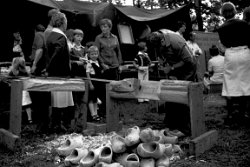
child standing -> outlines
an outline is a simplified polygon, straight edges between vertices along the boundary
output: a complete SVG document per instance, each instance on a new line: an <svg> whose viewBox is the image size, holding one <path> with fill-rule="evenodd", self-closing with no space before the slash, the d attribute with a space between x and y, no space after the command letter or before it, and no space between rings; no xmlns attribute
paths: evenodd
<svg viewBox="0 0 250 167"><path fill-rule="evenodd" d="M90 46L88 50L88 59L86 67L86 72L87 78L91 79L92 78L100 78L100 77L102 73L102 69L98 61L99 51L97 47L95 46ZM99 91L97 90L101 87L99 86L98 85L98 81L93 81L89 80L89 97L88 106L92 117L92 121L100 121L101 119L97 112L98 108L98 97L97 95Z"/></svg>
<svg viewBox="0 0 250 167"><path fill-rule="evenodd" d="M139 51L135 58L133 63L135 67L138 71L138 79L140 80L144 80L148 81L149 79L149 68L151 64L151 60L148 55L147 52L147 47L146 42L142 42L144 41L138 43L138 49ZM148 99L138 99L138 102L150 101Z"/></svg>
<svg viewBox="0 0 250 167"><path fill-rule="evenodd" d="M24 57L14 57L12 61L12 66L10 67L9 76L28 76L29 74L27 70L26 69L26 65ZM24 90L22 94L22 104L23 108L26 112L27 114L29 124L30 123L32 123L31 108L30 106L32 102L28 92Z"/></svg>

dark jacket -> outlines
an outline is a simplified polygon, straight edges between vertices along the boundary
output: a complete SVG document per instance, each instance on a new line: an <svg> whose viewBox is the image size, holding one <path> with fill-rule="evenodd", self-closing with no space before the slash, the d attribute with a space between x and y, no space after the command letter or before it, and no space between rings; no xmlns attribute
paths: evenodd
<svg viewBox="0 0 250 167"><path fill-rule="evenodd" d="M250 35L249 27L248 25L245 21L237 19L232 19L228 20L222 25L217 29L221 43L227 48L241 46L248 45L249 47Z"/></svg>
<svg viewBox="0 0 250 167"><path fill-rule="evenodd" d="M70 76L70 58L69 49L67 43L66 37L63 35L59 33L55 32L51 32L51 33L48 37L46 42L47 46L48 56L49 60L46 68L48 73L48 76L55 76L66 77Z"/></svg>

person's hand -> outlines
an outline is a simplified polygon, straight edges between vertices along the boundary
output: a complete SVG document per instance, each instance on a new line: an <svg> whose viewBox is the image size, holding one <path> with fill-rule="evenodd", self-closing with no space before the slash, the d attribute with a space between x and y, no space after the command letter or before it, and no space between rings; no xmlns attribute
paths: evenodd
<svg viewBox="0 0 250 167"><path fill-rule="evenodd" d="M94 88L93 84L90 84L90 90L94 90Z"/></svg>
<svg viewBox="0 0 250 167"><path fill-rule="evenodd" d="M169 76L169 80L178 80L177 77L173 76Z"/></svg>
<svg viewBox="0 0 250 167"><path fill-rule="evenodd" d="M86 58L82 57L81 58L80 56L79 61L84 62L88 61L87 60Z"/></svg>
<svg viewBox="0 0 250 167"><path fill-rule="evenodd" d="M30 73L33 74L34 73L36 69L36 65L32 65L31 70L30 68Z"/></svg>
<svg viewBox="0 0 250 167"><path fill-rule="evenodd" d="M162 69L166 75L167 74L171 71L171 66L167 64L164 68L163 66Z"/></svg>
<svg viewBox="0 0 250 167"><path fill-rule="evenodd" d="M198 49L197 51L196 49L195 54L196 55L201 55L201 54Z"/></svg>
<svg viewBox="0 0 250 167"><path fill-rule="evenodd" d="M81 61L76 61L77 65L81 66L82 65L85 63Z"/></svg>
<svg viewBox="0 0 250 167"><path fill-rule="evenodd" d="M104 70L108 70L109 68L109 66L105 64L102 65Z"/></svg>

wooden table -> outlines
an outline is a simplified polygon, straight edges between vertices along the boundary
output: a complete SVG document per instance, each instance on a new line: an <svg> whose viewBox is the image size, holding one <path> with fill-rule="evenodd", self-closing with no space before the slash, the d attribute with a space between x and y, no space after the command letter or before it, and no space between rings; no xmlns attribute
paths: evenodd
<svg viewBox="0 0 250 167"><path fill-rule="evenodd" d="M115 81L107 85L106 90L106 100L107 102L106 107L107 127L107 131L111 131L116 130L116 127L118 127L119 117L119 110L113 105L115 99L136 99L143 98L160 101L171 102L179 103L188 105L190 109L190 113L191 134L193 138L199 136L205 132L205 124L203 106L203 87L202 83L197 83L186 81L160 80L162 81L140 81L136 79L129 79L131 80Z"/></svg>
<svg viewBox="0 0 250 167"><path fill-rule="evenodd" d="M15 133L13 134L19 135L21 131L22 105L22 92L23 90L32 91L42 91L46 92L57 91L76 91L85 92L85 100L87 97L87 92L86 94L87 87L84 80L80 79L76 79L54 78L35 78L26 77L26 78L11 79L11 98L10 105L11 103L10 110L10 119L9 128L10 132ZM84 120L87 116L87 110L86 105L85 105L81 107L81 108L83 114L83 118ZM82 122L84 128L86 128L86 119Z"/></svg>

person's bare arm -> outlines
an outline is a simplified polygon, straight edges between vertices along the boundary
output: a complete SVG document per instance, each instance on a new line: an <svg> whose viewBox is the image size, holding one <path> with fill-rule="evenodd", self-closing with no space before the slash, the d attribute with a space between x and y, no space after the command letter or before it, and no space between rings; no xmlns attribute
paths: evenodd
<svg viewBox="0 0 250 167"><path fill-rule="evenodd" d="M31 72L32 74L36 69L36 67L38 62L41 58L43 53L43 49L41 48L40 48L36 50L34 60L32 65Z"/></svg>

